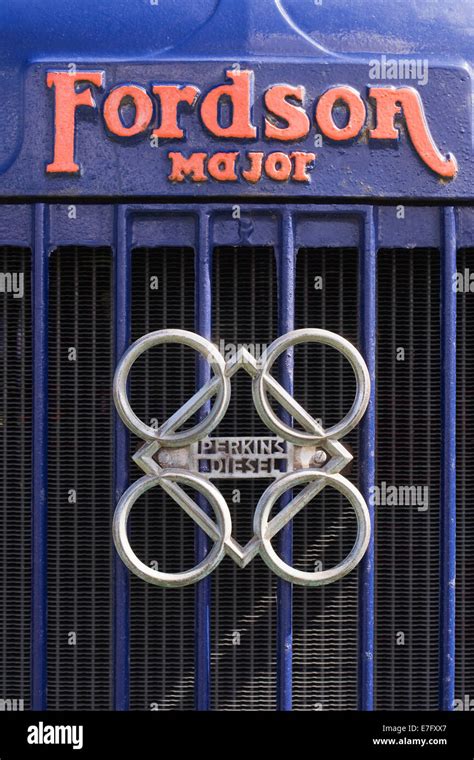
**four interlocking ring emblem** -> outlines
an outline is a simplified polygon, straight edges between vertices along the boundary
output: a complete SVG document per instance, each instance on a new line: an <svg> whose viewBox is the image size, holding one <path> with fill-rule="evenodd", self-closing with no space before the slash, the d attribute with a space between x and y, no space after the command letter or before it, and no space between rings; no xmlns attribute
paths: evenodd
<svg viewBox="0 0 474 760"><path fill-rule="evenodd" d="M147 582L164 587L179 587L194 583L211 573L227 554L243 569L258 553L273 571L283 579L299 585L318 586L339 580L359 563L367 548L370 536L370 516L362 494L340 471L353 457L339 440L358 424L366 409L370 394L370 377L364 360L352 344L337 334L321 329L307 328L290 332L276 339L258 361L243 347L228 362L212 343L197 334L183 330L162 330L149 333L138 340L125 352L116 370L114 381L114 399L119 415L128 428L145 442L133 458L146 474L128 488L117 505L113 522L113 535L116 548L125 565L135 574ZM329 458L320 468L303 467L282 472L263 493L255 509L252 539L243 547L233 536L230 509L220 491L210 480L211 473L190 470L183 467L162 467L160 463L168 458L154 455L188 447L205 438L221 421L228 407L231 395L230 377L242 368L251 376L254 404L263 422L295 451L311 447L324 450ZM127 521L135 501L143 494L158 485L189 515L214 543L206 557L192 569L173 574L150 568L133 552L127 533ZM278 356L293 345L314 342L334 347L348 360L355 374L356 392L352 407L342 420L326 430L291 396L271 374L271 369ZM145 424L132 410L127 393L128 374L135 360L151 347L168 343L179 343L195 349L209 362L213 372L211 378L176 412L157 429ZM272 546L273 537L325 487L332 487L345 496L353 507L357 520L357 536L351 552L334 568L311 572L299 570L284 562ZM289 490L305 484L304 488L270 520L274 503ZM177 430L207 402L213 400L208 414L189 429ZM185 492L182 486L190 487L205 497L215 516L215 520ZM292 427L281 420L271 406L269 396L273 397L300 427ZM301 455L297 461L306 461Z"/></svg>

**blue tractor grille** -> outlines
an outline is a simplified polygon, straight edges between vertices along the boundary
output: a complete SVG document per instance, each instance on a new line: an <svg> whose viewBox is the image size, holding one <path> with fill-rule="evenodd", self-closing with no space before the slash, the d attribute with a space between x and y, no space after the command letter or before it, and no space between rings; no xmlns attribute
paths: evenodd
<svg viewBox="0 0 474 760"><path fill-rule="evenodd" d="M33 299L29 248L0 248L2 270L24 272L25 298L0 297L0 339L2 343L0 421L4 478L0 494L2 579L0 628L4 661L0 676L2 699L22 699L26 709L46 699L49 709L110 709L127 703L134 710L190 709L204 705L218 710L269 709L288 706L288 682L294 710L346 710L374 706L379 709L435 709L439 703L440 665L453 642L443 634L444 576L443 517L450 504L439 481L452 442L442 429L447 377L440 369L449 352L442 338L448 323L443 264L455 243L443 233L439 247L380 247L377 253L377 301L368 257L372 244L365 225L361 245L310 245L308 238L281 243L264 229L261 244L203 239L202 231L182 245L183 234L166 230L170 245L131 242L118 223L116 246L47 246L46 268L41 269L36 251ZM123 595L110 533L122 461L128 461L140 442L118 436L111 394L113 371L124 345L150 331L170 327L206 332L224 353L249 342L261 350L283 331L288 293L294 301L294 327L322 327L343 335L367 355L372 349L367 338L377 319L376 388L376 484L426 486L429 504L375 506L374 575L354 572L339 582L320 589L292 588L290 679L281 652L282 600L287 592L258 557L242 571L227 557L211 577L207 597L192 587L172 591L153 587L132 576ZM457 495L456 698L474 692L474 647L471 632L474 618L474 518L468 508L474 456L471 430L474 353L472 301L459 293L457 327ZM196 530L192 521L155 489L138 503L131 521L131 543L144 562L175 571L194 564ZM197 380L193 351L167 345L136 363L131 376L131 400L136 413L150 423L168 416L192 394ZM351 511L337 493L322 492L314 506L299 513L293 525L293 565L303 570L336 563L348 553L356 534ZM306 346L294 351L294 397L327 425L339 419L352 401L355 383L346 364L324 347ZM33 335L47 336L48 395L47 437L48 501L47 542L32 517L32 479L45 452L36 450L34 467L31 441L42 399L37 352L33 363ZM267 432L251 404L250 379L240 372L233 379L232 401L216 435L258 435ZM237 538L243 542L250 536L253 510L268 481L230 480L219 483L229 505ZM353 431L345 440L354 457L349 478L367 488L367 439ZM47 555L47 597L38 597L39 563L29 564L32 548ZM374 624L373 675L364 660L363 645L370 641L370 619ZM459 249L457 270L474 269L473 249ZM46 319L38 298L45 276L50 281ZM285 272L284 253L295 246L294 272ZM47 637L38 634L38 623L48 606ZM254 218L275 219L280 213L262 208ZM203 604L209 606L209 632L202 628ZM203 660L207 658L209 682L203 685ZM138 467L130 466L130 481L139 477ZM33 396L31 378L34 363L37 392ZM39 507L33 488L33 516ZM203 264L203 248L213 254ZM284 223L277 235L288 234ZM37 593L30 605L32 584Z"/></svg>

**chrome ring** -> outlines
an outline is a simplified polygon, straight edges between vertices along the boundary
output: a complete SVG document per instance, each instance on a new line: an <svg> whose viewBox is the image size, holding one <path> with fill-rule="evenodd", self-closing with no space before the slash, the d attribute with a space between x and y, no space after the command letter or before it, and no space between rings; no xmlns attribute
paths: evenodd
<svg viewBox="0 0 474 760"><path fill-rule="evenodd" d="M361 419L367 407L370 396L370 376L366 365L361 355L351 343L335 333L321 329L305 328L290 332L276 339L262 355L258 373L253 380L252 389L255 406L263 422L274 432L293 444L298 446L315 445L327 438L338 439L346 435ZM282 422L271 407L267 394L271 378L270 371L275 361L282 352L293 346L308 342L315 342L335 348L348 360L354 372L356 381L356 392L354 401L350 410L342 420L327 430L323 430L314 419L307 415L306 420L307 427L311 427L312 431L299 431ZM293 398L293 408L288 404L286 408L290 415L298 406Z"/></svg>
<svg viewBox="0 0 474 760"><path fill-rule="evenodd" d="M112 531L116 549L123 562L135 575L152 584L170 588L183 587L199 581L213 571L224 557L226 544L230 537L232 529L231 517L226 501L214 485L201 476L181 470L164 470L157 476L144 476L130 486L120 499L114 514ZM207 499L217 518L217 525L212 522L216 541L207 556L197 565L191 569L177 573L168 573L153 569L140 560L133 550L128 537L127 526L129 514L136 500L149 490L157 485L163 486L168 483L182 483L197 490ZM201 514L202 510L188 497L188 512L192 512L191 517Z"/></svg>
<svg viewBox="0 0 474 760"><path fill-rule="evenodd" d="M363 496L351 482L339 474L327 474L315 469L295 471L272 483L263 494L257 505L254 517L254 532L260 543L259 552L268 567L286 581L299 585L314 587L328 584L339 580L354 569L364 555L370 540L370 515ZM327 570L312 572L301 571L284 562L274 550L268 533L270 513L276 501L287 491L296 486L318 480L326 481L325 485L331 486L346 497L354 509L357 520L357 536L352 550L343 561L333 568Z"/></svg>
<svg viewBox="0 0 474 760"><path fill-rule="evenodd" d="M128 428L143 440L156 441L163 445L174 447L184 446L208 435L223 417L229 405L231 388L229 379L225 374L226 364L223 356L211 342L191 331L177 330L162 330L149 333L131 345L122 357L117 367L114 378L114 401L119 415ZM132 409L128 398L127 389L128 376L132 366L139 356L152 347L170 343L176 343L189 346L199 352L213 367L215 375L193 398L201 401L197 408L206 402L213 395L217 395L212 408L205 418L188 430L177 432L163 432L167 422L155 429L141 421ZM175 421L175 427L180 424L178 412ZM186 410L185 406L178 411Z"/></svg>

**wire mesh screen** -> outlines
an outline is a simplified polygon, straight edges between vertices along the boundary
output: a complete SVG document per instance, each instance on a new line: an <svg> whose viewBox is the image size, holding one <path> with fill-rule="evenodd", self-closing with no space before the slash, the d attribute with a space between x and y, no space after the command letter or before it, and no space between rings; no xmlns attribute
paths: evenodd
<svg viewBox="0 0 474 760"><path fill-rule="evenodd" d="M472 509L472 496L474 485L474 395L472 390L474 378L474 286L471 281L474 270L474 248L459 250L457 268L459 279L457 285L457 323L458 329L457 352L457 520L456 643L456 699L462 702L457 704L466 710L466 699L471 710L472 708L470 700L474 698L474 521Z"/></svg>
<svg viewBox="0 0 474 760"><path fill-rule="evenodd" d="M111 521L113 510L113 294L111 250L104 248L65 247L51 253L49 318L48 699L50 709L110 709L112 705L112 619L113 591ZM376 518L376 708L381 709L437 709L439 601L440 343L439 313L440 253L432 249L389 249L378 253L377 459ZM29 707L32 342L29 250L4 246L0 251L0 348L0 458L3 474L0 492L1 634L0 709ZM228 557L212 575L211 664L212 708L224 710L276 708L276 578L257 556L243 571ZM357 701L358 576L355 571L340 582L323 588L294 588L293 699L295 710L356 709ZM131 709L192 709L194 705L194 587L164 591L130 575ZM472 437L474 349L474 300L469 284L474 265L473 249L458 253L458 396L456 698L464 704L474 696L474 525L469 504L474 470ZM213 253L213 340L227 359L244 343L257 359L278 333L277 267L272 248L220 247ZM132 252L132 340L164 327L195 330L195 259L192 248L140 248ZM354 249L312 249L300 249L296 262L295 327L322 327L340 334L358 346L358 252ZM174 502L156 488L136 502L131 515L131 544L139 556L154 568L176 572L194 565L195 524ZM150 425L157 426L193 394L195 387L195 353L181 346L156 347L138 360L131 373L131 400L134 411ZM355 537L355 520L346 501L327 488L294 519L294 566L307 570L332 567L349 552ZM355 387L350 367L333 349L305 345L294 350L294 397L326 427L339 420L351 405ZM254 410L249 376L242 370L232 377L232 401L214 436L271 435ZM216 480L231 510L234 534L243 545L250 538L255 505L269 480ZM342 440L355 457L344 473L357 486L358 440L356 429ZM21 297L15 290L21 284L5 275L23 274ZM135 481L142 472L131 463L130 480ZM131 435L131 455L142 443Z"/></svg>
<svg viewBox="0 0 474 760"><path fill-rule="evenodd" d="M107 709L111 707L111 613L112 605L110 520L113 508L112 467L113 450L111 386L114 366L112 323L112 262L110 249L69 247L56 250L50 257L49 347L49 421L48 458L49 480L48 511L48 704L51 709Z"/></svg>
<svg viewBox="0 0 474 760"><path fill-rule="evenodd" d="M355 709L357 705L357 572L353 572L338 583L319 588L294 587L294 670L294 709L316 710ZM295 328L314 327L334 331L358 346L358 253L356 249L301 249L297 256L295 299ZM352 548L356 535L356 525L352 510L345 499L331 488L326 489L294 519L294 566L310 571L328 569L342 560ZM340 420L351 406L355 392L353 373L347 361L332 348L313 344L305 344L295 349L294 397L326 428ZM342 441L355 458L343 473L357 485L357 431L352 431Z"/></svg>
<svg viewBox="0 0 474 760"><path fill-rule="evenodd" d="M432 249L397 249L379 251L378 302L377 413L378 435L377 443L376 542L377 569L376 592L377 625L376 630L376 705L378 709L437 709L439 605L439 547L440 395L439 252Z"/></svg>
<svg viewBox="0 0 474 760"><path fill-rule="evenodd" d="M32 356L31 307L31 256L29 250L10 247L0 247L1 290L0 295L0 458L2 470L0 494L0 606L3 612L0 617L1 655L0 680L0 709L28 709L30 703L29 666L31 541L30 535L31 467L31 378Z"/></svg>
<svg viewBox="0 0 474 760"><path fill-rule="evenodd" d="M276 708L276 661L275 638L276 580L258 556L245 569L241 569L227 556L213 574L212 637L211 654L214 710L251 709L266 710ZM244 344L256 360L277 335L278 319L275 257L272 249L263 247L221 247L214 250L213 263L213 339L227 360ZM273 435L262 422L254 408L251 390L251 378L241 369L232 379L231 402L224 418L213 435L228 436ZM233 534L243 546L251 538L254 511L259 498L270 482L264 478L257 480L221 480L216 483L224 495L231 511Z"/></svg>
<svg viewBox="0 0 474 760"><path fill-rule="evenodd" d="M154 587L131 574L130 589L130 654L131 660L130 693L132 709L193 709L194 702L194 588L166 589ZM194 254L191 248L141 248L132 251L132 341L153 330L171 328L194 330ZM194 523L172 499L156 487L138 500L131 513L130 530L132 547L144 562L165 572L178 572L194 565ZM133 408L141 419L157 427L195 392L195 353L189 348L173 345L156 347L138 360L131 371L131 399ZM135 480L144 473L134 464L131 468L131 480ZM143 443L132 435L131 454ZM196 422L191 418L187 424Z"/></svg>

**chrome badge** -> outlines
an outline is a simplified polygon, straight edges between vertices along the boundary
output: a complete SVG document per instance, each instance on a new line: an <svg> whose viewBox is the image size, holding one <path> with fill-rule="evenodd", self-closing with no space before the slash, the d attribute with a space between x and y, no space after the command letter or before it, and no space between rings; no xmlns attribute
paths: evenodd
<svg viewBox="0 0 474 760"><path fill-rule="evenodd" d="M357 566L366 551L370 537L370 515L362 494L340 471L351 461L352 455L339 441L359 423L366 409L370 394L370 377L364 360L352 344L337 334L321 329L307 329L292 331L276 339L257 361L244 347L227 361L211 342L190 331L169 329L152 332L137 340L123 355L114 376L114 400L118 413L127 427L145 442L133 458L146 474L128 488L116 507L113 523L113 536L116 548L125 565L136 575L148 582L162 587L181 587L197 582L212 572L227 554L243 569L258 554L278 576L296 585L318 586L338 581ZM127 521L135 501L148 490L159 485L198 525L214 543L207 556L196 566L183 572L167 573L149 567L132 551L127 532ZM291 396L271 374L271 368L279 356L290 347L307 342L314 342L334 347L349 361L356 378L356 394L351 408L344 418L326 430ZM212 370L211 378L176 412L157 429L148 426L133 413L127 394L128 375L133 364L140 355L155 345L179 343L193 348L207 360ZM325 487L332 487L345 496L353 507L357 520L357 535L353 548L343 561L331 569L309 572L296 569L282 560L270 543L278 532ZM211 480L222 477L274 477L273 481L260 498L255 510L252 537L244 547L233 537L231 515L225 499ZM251 376L254 408L274 436L213 438L209 435L224 417L231 397L231 377L242 368ZM270 520L271 511L278 499L291 489L304 484L304 488ZM177 430L212 398L210 413L188 430ZM184 491L182 485L190 487L204 496L214 513L215 520ZM297 429L283 422L272 408L269 396L273 397L301 428ZM206 473L200 470L202 460L207 462ZM286 469L279 469L284 460Z"/></svg>

